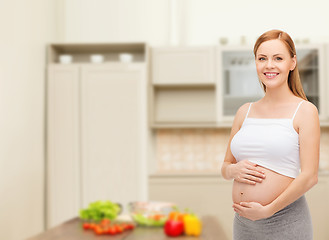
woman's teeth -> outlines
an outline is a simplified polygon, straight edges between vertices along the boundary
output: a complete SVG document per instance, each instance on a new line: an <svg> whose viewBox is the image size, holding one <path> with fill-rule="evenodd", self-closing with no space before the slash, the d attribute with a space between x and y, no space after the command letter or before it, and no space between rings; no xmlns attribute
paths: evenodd
<svg viewBox="0 0 329 240"><path fill-rule="evenodd" d="M265 76L268 78L273 78L277 76L279 74L277 73L265 73Z"/></svg>
<svg viewBox="0 0 329 240"><path fill-rule="evenodd" d="M276 76L278 74L274 73L267 73L264 75L269 76Z"/></svg>

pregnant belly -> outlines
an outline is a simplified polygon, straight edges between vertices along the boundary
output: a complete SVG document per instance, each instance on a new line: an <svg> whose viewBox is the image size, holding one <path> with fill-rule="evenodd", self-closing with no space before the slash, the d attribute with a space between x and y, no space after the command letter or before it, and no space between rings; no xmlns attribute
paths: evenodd
<svg viewBox="0 0 329 240"><path fill-rule="evenodd" d="M266 205L270 203L282 193L294 179L277 173L268 169L259 166L265 173L266 178L260 183L256 183L255 185L252 185L235 181L234 180L232 192L233 203L239 203L243 201L248 202L257 202L263 205Z"/></svg>

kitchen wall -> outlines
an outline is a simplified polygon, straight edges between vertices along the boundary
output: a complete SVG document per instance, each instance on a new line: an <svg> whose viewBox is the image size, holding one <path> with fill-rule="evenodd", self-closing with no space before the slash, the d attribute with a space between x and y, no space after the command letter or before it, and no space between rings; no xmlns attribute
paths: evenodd
<svg viewBox="0 0 329 240"><path fill-rule="evenodd" d="M13 240L21 240L41 232L44 227L44 191L45 183L44 173L45 162L44 137L45 77L45 43L53 40L56 33L55 15L56 5L54 0L12 0L0 2L0 27L1 31L0 44L0 197L0 239Z"/></svg>
<svg viewBox="0 0 329 240"><path fill-rule="evenodd" d="M144 41L161 44L165 43L168 37L169 3L171 1L165 0L79 0L58 0L62 2L61 21L59 36L60 40L72 42L115 42Z"/></svg>
<svg viewBox="0 0 329 240"><path fill-rule="evenodd" d="M315 0L311 2L304 0L294 0L290 1L280 0L273 2L266 2L259 0L246 1L242 0L224 1L210 0L89 0L61 0L63 4L61 32L61 40L66 41L80 42L97 41L136 41L145 40L153 45L176 44L198 45L209 44L217 44L219 39L223 37L228 38L230 44L240 43L241 36L245 36L247 43L253 44L256 37L265 31L274 28L283 29L292 35L294 39L301 41L307 38L314 42L329 41L329 29L321 27L329 23L329 16L325 7L326 0Z"/></svg>

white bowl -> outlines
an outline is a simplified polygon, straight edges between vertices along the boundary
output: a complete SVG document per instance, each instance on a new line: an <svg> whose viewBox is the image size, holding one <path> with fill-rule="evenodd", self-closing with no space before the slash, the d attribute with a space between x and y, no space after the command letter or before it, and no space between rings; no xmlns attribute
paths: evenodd
<svg viewBox="0 0 329 240"><path fill-rule="evenodd" d="M62 55L60 55L59 58L59 62L63 64L68 64L72 63L73 58L72 55L64 54Z"/></svg>
<svg viewBox="0 0 329 240"><path fill-rule="evenodd" d="M176 204L168 202L160 202L154 201L146 202L142 201L139 201L135 202L130 202L128 205L128 210L132 218L138 225L147 226L158 227L162 227L167 219L171 211L174 211L174 206L176 206Z"/></svg>
<svg viewBox="0 0 329 240"><path fill-rule="evenodd" d="M120 53L119 56L120 61L123 62L128 63L133 61L133 55L128 53Z"/></svg>
<svg viewBox="0 0 329 240"><path fill-rule="evenodd" d="M92 54L94 55L90 55L90 61L93 63L100 63L104 62L104 56L100 54Z"/></svg>

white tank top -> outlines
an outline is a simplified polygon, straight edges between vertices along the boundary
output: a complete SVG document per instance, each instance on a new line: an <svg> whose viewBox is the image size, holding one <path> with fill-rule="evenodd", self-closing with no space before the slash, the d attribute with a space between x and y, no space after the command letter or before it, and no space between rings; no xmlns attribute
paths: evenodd
<svg viewBox="0 0 329 240"><path fill-rule="evenodd" d="M299 136L293 126L293 120L300 106L304 100L299 103L295 112L292 118L248 118L248 116L252 103L250 103L249 108L243 123L239 131L233 137L230 145L231 151L237 162L246 159L256 164L269 169L278 173L295 179L298 176L300 168L299 149Z"/></svg>

